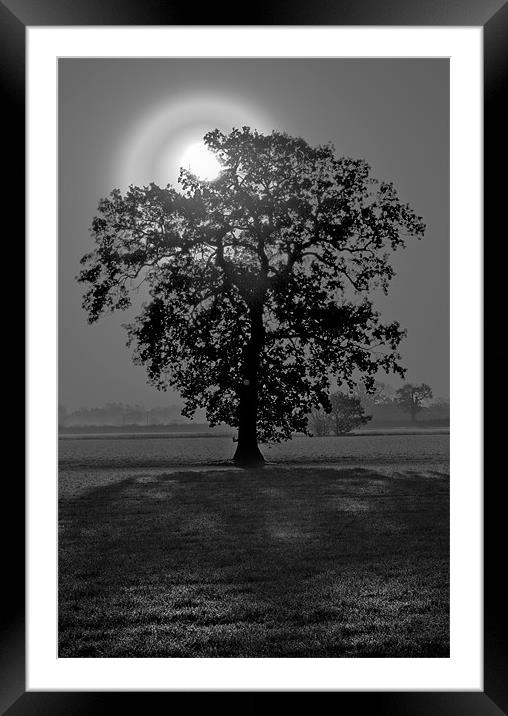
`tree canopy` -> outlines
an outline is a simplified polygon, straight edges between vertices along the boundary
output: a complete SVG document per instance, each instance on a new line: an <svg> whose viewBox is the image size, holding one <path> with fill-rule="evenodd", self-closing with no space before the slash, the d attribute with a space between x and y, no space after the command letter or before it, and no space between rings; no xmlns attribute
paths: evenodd
<svg viewBox="0 0 508 716"><path fill-rule="evenodd" d="M379 368L404 376L397 347L405 333L398 322L383 323L369 295L378 286L386 293L394 273L389 256L413 237L422 238L425 225L409 206L401 202L392 183L375 180L365 160L336 156L332 145L312 147L302 139L275 131L265 136L245 126L226 135L216 129L205 136L204 142L223 167L215 181L202 181L182 168L178 187L132 186L123 194L117 189L100 201L91 229L96 248L84 257L78 279L86 285L83 304L91 323L105 311L129 308L136 288L143 282L149 289L149 299L127 329L135 360L145 366L151 383L161 389L176 388L185 402L184 415L191 416L197 408L204 408L210 425L224 423L239 429L239 451L246 459L257 451L257 442L283 441L296 431L307 432L308 415L313 407L329 409L330 378L353 389L359 375L369 388Z"/></svg>

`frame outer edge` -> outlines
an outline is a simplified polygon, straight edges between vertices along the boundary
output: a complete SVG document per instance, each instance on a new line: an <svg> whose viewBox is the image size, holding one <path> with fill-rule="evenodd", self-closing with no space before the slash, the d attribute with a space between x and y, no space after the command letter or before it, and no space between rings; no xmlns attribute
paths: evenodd
<svg viewBox="0 0 508 716"><path fill-rule="evenodd" d="M25 26L0 2L0 88L4 145L2 153L4 168L2 175L2 202L3 236L10 249L5 255L11 267L16 282L5 296L13 299L5 316L7 324L4 328L7 338L3 344L10 359L9 378L15 384L16 396L11 404L15 405L15 412L10 418L13 434L21 436L24 410L24 337L22 317L24 313L24 294L21 287L25 257L24 252L25 122L24 72L25 68ZM12 448L10 466L5 470L3 483L2 546L3 605L0 614L0 714L25 690L25 521L24 444L16 451ZM15 263L13 248L20 252ZM21 309L21 314L16 317L14 309ZM12 374L13 370L20 373L17 379Z"/></svg>
<svg viewBox="0 0 508 716"><path fill-rule="evenodd" d="M506 136L506 90L508 74L508 3L484 25L484 231L485 263L499 246L499 240L506 235L506 159L508 155ZM484 502L485 506L484 531L484 691L504 712L508 713L508 624L506 606L506 590L502 587L503 569L501 562L506 552L506 504L502 497L502 484L494 464L488 473L486 462L484 476ZM490 290L491 310L484 312L484 332L487 337L499 336L499 329L506 321L505 317L492 311L494 306L503 306L506 300L505 291L506 280L502 263L497 262L495 275L483 284ZM492 425L485 435L486 446L485 455L493 453L494 447L503 444L502 425L502 421L496 426ZM503 366L506 360L501 348L496 345L496 366ZM492 389L484 394L495 394ZM485 251L490 247L490 254Z"/></svg>
<svg viewBox="0 0 508 716"><path fill-rule="evenodd" d="M498 592L499 562L494 565L500 546L507 542L502 527L505 515L497 494L487 483L485 495L489 513L485 537L486 568L485 625L485 695L473 692L396 694L334 693L338 704L345 705L353 695L356 708L360 697L366 705L376 703L376 712L382 714L419 716L456 713L462 716L497 716L508 710L508 689L503 671L506 661L506 609ZM0 621L0 628L3 648L0 657L0 712L15 716L26 714L108 713L112 705L112 698L107 694L69 692L65 693L25 693L24 642L24 613L20 607L24 602L24 577L19 558L24 550L25 532L17 528L17 554L6 554L9 561L3 572L10 575L7 593L8 606L5 610L6 618ZM504 137L501 108L503 80L508 73L507 47L508 7L497 0L498 11L484 20L485 42L485 235L493 233L496 224L500 229L501 209L507 201L494 177L494 167L503 155L498 142ZM39 1L39 14L48 18L37 24L30 10L36 7L35 3L10 0L16 14L0 2L0 86L10 111L3 114L10 145L24 146L24 104L25 24L60 25L66 22L69 12L59 22L61 3ZM19 185L24 186L24 163L19 162L19 150L4 192L9 206L20 205ZM24 523L19 505L24 505L24 484L20 478L18 485L14 479L7 482L9 507L18 526ZM97 5L92 1L77 14L75 24L104 24L97 20ZM344 24L359 24L371 14L365 6L357 7L353 17L341 19ZM446 24L440 14L429 8L426 19L430 25ZM125 10L130 16L134 2L126 0L116 24L135 24L124 20ZM463 25L471 24L469 12L460 7L455 21ZM327 7L328 22L317 21L311 24L332 24L337 14ZM159 4L159 21L152 24L164 24L169 19ZM115 702L124 695L131 702L139 695L115 693ZM13 227L13 236L20 236L19 219ZM483 9L483 16L491 10L493 2L486 2ZM159 693L142 695L144 707L148 697L165 696ZM6 538L5 544L13 544L12 530ZM292 14L293 18L302 13L285 10L284 15ZM255 694L250 701L258 701L262 694ZM390 24L388 19L373 24ZM25 216L21 208L17 216ZM68 8L72 16L76 9Z"/></svg>

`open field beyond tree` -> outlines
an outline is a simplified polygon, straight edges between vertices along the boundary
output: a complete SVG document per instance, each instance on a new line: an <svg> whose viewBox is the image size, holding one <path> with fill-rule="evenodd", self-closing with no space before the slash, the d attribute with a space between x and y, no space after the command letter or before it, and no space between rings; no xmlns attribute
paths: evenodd
<svg viewBox="0 0 508 716"><path fill-rule="evenodd" d="M229 468L128 469L61 472L59 515L59 656L68 657L445 657L449 656L449 480L445 470L396 470L385 467L289 467L274 465L251 471Z"/></svg>

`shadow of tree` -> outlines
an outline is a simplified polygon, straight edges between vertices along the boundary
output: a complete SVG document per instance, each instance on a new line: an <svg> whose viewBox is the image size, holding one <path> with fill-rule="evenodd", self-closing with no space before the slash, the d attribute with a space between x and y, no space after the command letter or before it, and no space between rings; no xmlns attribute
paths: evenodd
<svg viewBox="0 0 508 716"><path fill-rule="evenodd" d="M404 472L392 478L374 470L357 468L333 470L268 467L254 471L187 471L135 476L60 502L60 648L63 655L227 655L319 655L447 655L448 609L448 482L444 477L426 478ZM75 641L79 633L87 635L81 645Z"/></svg>

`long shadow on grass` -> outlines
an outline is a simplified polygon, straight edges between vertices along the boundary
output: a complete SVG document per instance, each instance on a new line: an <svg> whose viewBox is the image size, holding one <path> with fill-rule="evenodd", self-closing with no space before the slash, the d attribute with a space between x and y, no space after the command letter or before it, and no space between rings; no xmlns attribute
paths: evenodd
<svg viewBox="0 0 508 716"><path fill-rule="evenodd" d="M448 482L445 476L423 477L415 473L388 477L375 470L361 468L334 470L271 467L256 471L184 472L135 476L60 503L60 656L448 656Z"/></svg>

